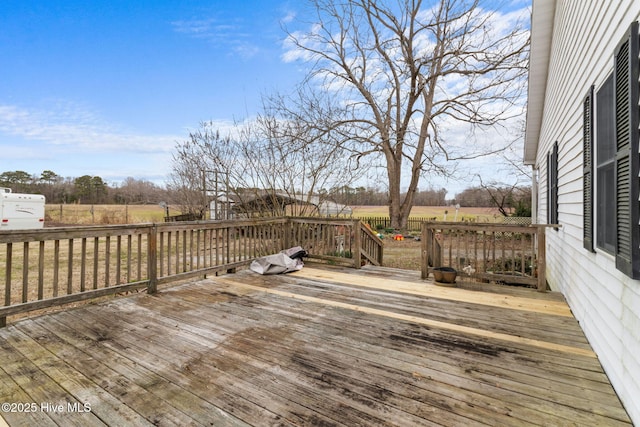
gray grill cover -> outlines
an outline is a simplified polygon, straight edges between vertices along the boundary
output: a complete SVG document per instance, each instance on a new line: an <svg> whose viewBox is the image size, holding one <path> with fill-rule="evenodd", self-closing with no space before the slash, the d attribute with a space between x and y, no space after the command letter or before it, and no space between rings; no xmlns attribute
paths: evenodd
<svg viewBox="0 0 640 427"><path fill-rule="evenodd" d="M302 257L308 255L302 247L299 246L284 250L279 253L262 257L255 260L250 264L250 269L257 273L265 275L286 273L302 269L303 265Z"/></svg>

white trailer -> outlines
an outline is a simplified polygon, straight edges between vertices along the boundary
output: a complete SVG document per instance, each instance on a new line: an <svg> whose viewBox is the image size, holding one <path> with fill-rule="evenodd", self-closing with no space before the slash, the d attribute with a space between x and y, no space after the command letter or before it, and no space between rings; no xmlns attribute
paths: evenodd
<svg viewBox="0 0 640 427"><path fill-rule="evenodd" d="M0 232L7 230L18 230L39 229L44 227L45 209L45 195L12 193L9 188L0 188Z"/></svg>

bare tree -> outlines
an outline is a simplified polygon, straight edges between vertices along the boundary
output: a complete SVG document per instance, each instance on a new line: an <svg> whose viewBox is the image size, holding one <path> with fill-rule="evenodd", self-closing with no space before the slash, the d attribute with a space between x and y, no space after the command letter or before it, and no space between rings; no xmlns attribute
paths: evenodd
<svg viewBox="0 0 640 427"><path fill-rule="evenodd" d="M480 178L480 187L478 190L487 198L489 202L488 206L492 206L497 207L499 212L505 217L512 216L528 216L522 213L529 212L530 217L531 203L531 187L527 186L520 186L516 183L509 185L501 185L493 181L489 183L485 183Z"/></svg>
<svg viewBox="0 0 640 427"><path fill-rule="evenodd" d="M252 213L282 215L286 213L309 214L329 195L321 190L334 187L357 178L355 174L364 172L352 166L350 157L338 144L328 141L330 134L324 133L313 135L313 130L305 123L301 125L295 121L295 117L276 117L265 114L253 121L235 125L225 136L221 135L216 124L211 122L202 123L199 130L190 133L189 140L177 145L174 160L171 188L181 194L183 206L205 206L207 200L203 200L203 188L211 189L216 186L211 180L216 171L225 177L228 194L241 204L246 206L251 205ZM293 201L293 210L286 211L286 205ZM309 144L314 140L318 144Z"/></svg>
<svg viewBox="0 0 640 427"><path fill-rule="evenodd" d="M314 65L305 83L309 86L320 84L322 89L340 101L341 114L333 114L335 119L328 123L313 116L309 123L341 136L343 145L361 160L366 156L377 155L386 170L391 221L393 227L405 229L420 179L434 175L447 176L455 172L455 161L498 153L503 146L483 143L473 137L473 129L497 125L513 117L513 105L522 99L525 80L528 38L525 22L484 8L479 1L443 0L424 3L419 0L400 0L396 2L369 0L313 0L316 19L306 32L288 30L289 60L301 60ZM459 128L470 129L457 136L458 144L451 136Z"/></svg>
<svg viewBox="0 0 640 427"><path fill-rule="evenodd" d="M483 179L482 174L475 175L480 185L476 190L483 192L488 197L491 206L496 206L503 216L531 216L531 178L528 171L521 161L521 146L517 143L524 139L525 129L525 124L524 120L519 123L519 127L514 134L511 144L505 148L500 157L494 160L491 165L491 170L495 173L488 179Z"/></svg>
<svg viewBox="0 0 640 427"><path fill-rule="evenodd" d="M190 214L202 218L207 210L207 201L202 186L202 173L210 168L203 156L203 152L207 147L199 141L205 141L211 146L217 146L218 142L222 140L218 132L214 132L203 124L200 130L190 133L190 139L176 144L176 149L173 155L172 170L167 183L167 188L172 199L168 201L170 205L179 205L182 214Z"/></svg>
<svg viewBox="0 0 640 427"><path fill-rule="evenodd" d="M137 179L132 177L128 177L120 184L121 185L111 189L112 197L116 203L137 204L155 204L165 200L167 196L165 189L162 188L150 181L143 179Z"/></svg>

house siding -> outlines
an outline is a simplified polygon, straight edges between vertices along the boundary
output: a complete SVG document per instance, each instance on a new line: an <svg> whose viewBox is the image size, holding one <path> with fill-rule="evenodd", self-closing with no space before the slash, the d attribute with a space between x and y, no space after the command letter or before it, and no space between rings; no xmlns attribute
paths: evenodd
<svg viewBox="0 0 640 427"><path fill-rule="evenodd" d="M557 0L556 5L545 98L535 167L538 171L538 202L537 222L547 222L547 155L556 140L559 146L558 167L558 221L561 226L558 230L549 230L547 234L547 279L551 288L563 292L634 423L640 426L640 312L640 281L634 280L615 269L615 257L598 249L593 253L583 248L583 100L591 85L599 88L613 69L613 52L633 21L640 20L640 2L636 0L604 1L597 0Z"/></svg>

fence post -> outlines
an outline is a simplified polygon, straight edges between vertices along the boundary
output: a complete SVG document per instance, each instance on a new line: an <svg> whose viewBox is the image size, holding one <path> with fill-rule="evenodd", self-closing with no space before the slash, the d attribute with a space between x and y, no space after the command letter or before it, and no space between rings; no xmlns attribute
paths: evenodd
<svg viewBox="0 0 640 427"><path fill-rule="evenodd" d="M352 257L354 261L354 268L358 269L361 268L362 261L361 260L361 228L360 230L361 225L360 221L361 220L357 219L353 221L354 242L354 246L353 250Z"/></svg>
<svg viewBox="0 0 640 427"><path fill-rule="evenodd" d="M544 292L547 290L546 279L546 226L537 226L538 243L537 254L538 279L537 288L538 292Z"/></svg>
<svg viewBox="0 0 640 427"><path fill-rule="evenodd" d="M148 234L148 279L149 281L147 290L148 294L153 294L157 292L157 255L158 251L157 244L157 238L158 228L155 222L150 228Z"/></svg>

